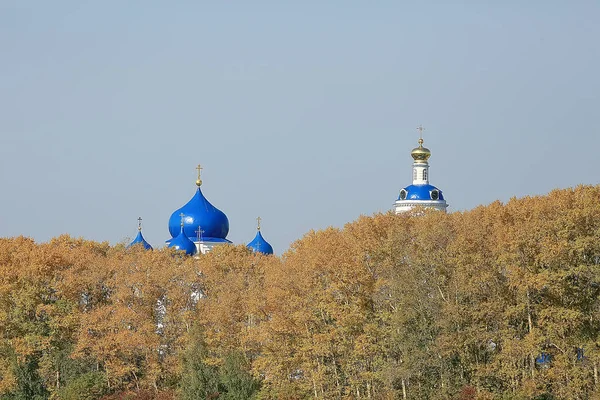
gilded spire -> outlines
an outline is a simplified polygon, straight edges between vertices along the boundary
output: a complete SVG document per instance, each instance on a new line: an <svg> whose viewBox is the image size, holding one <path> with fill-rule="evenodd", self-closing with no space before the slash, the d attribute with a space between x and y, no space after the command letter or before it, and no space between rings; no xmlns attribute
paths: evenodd
<svg viewBox="0 0 600 400"><path fill-rule="evenodd" d="M257 230L260 231L260 221L262 220L260 216L258 217L257 218Z"/></svg>
<svg viewBox="0 0 600 400"><path fill-rule="evenodd" d="M142 218L140 217L138 217L138 231L141 231L141 226Z"/></svg>
<svg viewBox="0 0 600 400"><path fill-rule="evenodd" d="M200 187L202 183L201 176L201 170L203 169L199 163L197 167L196 168L196 169L198 173L196 184L199 188Z"/></svg>
<svg viewBox="0 0 600 400"><path fill-rule="evenodd" d="M415 148L411 151L411 155L416 162L427 163L427 161L431 155L431 151L423 146L423 142L422 133L424 129L421 124L417 129L419 132L419 138L418 142L420 147Z"/></svg>

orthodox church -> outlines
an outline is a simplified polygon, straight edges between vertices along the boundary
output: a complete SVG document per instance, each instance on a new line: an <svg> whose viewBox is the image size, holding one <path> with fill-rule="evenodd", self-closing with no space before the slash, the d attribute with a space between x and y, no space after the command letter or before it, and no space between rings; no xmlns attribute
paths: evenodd
<svg viewBox="0 0 600 400"><path fill-rule="evenodd" d="M190 255L208 253L217 246L232 243L227 237L229 230L229 221L226 214L210 203L203 194L201 189L202 181L200 176L201 166L197 166L198 176L196 183L196 191L192 198L184 205L173 212L169 219L168 227L171 238L167 240L168 246L185 252ZM259 216L256 236L247 246L250 250L264 254L273 254L273 248L263 237L260 231L260 218ZM143 237L141 230L141 218L138 218L138 234L129 246L140 244L150 251L152 248Z"/></svg>
<svg viewBox="0 0 600 400"><path fill-rule="evenodd" d="M446 212L448 205L444 198L442 191L429 183L429 165L428 161L431 155L430 150L422 146L424 142L422 136L423 127L419 126L420 137L418 142L419 146L415 148L411 151L411 155L414 161L413 164L412 184L401 189L398 198L394 204L394 210L397 215L408 211L418 206L430 208Z"/></svg>
<svg viewBox="0 0 600 400"><path fill-rule="evenodd" d="M196 191L192 198L184 205L173 212L169 218L168 227L171 238L167 240L168 246L185 252L190 255L206 254L217 246L232 243L227 237L229 230L229 221L225 213L210 203L202 193L201 166L197 165L198 177L196 181ZM429 165L428 161L431 155L430 150L423 146L422 129L420 125L419 130L419 146L412 150L413 165L412 184L401 189L398 197L394 204L394 210L396 214L402 214L416 207L426 207L445 212L448 205L441 190L429 183ZM255 238L246 245L252 251L268 255L273 253L273 248L264 238L260 229L260 217L257 217L257 230ZM141 245L148 250L152 250L152 246L143 238L141 226L141 218L138 218L138 234L128 246Z"/></svg>

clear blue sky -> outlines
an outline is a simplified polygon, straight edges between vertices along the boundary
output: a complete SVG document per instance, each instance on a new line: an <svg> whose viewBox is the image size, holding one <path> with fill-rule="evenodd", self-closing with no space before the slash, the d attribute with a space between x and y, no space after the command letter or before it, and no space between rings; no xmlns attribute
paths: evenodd
<svg viewBox="0 0 600 400"><path fill-rule="evenodd" d="M425 144L431 149L431 182L443 190L451 211L465 210L500 199L546 193L553 189L600 182L599 132L600 98L600 4L596 1L443 1L421 2L379 1L228 2L64 1L0 1L0 236L27 235L41 242L63 233L114 243L136 235L136 217L143 216L145 238L158 248L169 238L167 226L170 214L193 196L196 164L203 164L204 195L230 217L230 240L242 244L254 238L256 216L261 215L264 236L280 254L311 228L340 227L362 215L389 210L402 187L411 183L411 151L418 138L415 128L423 123Z"/></svg>

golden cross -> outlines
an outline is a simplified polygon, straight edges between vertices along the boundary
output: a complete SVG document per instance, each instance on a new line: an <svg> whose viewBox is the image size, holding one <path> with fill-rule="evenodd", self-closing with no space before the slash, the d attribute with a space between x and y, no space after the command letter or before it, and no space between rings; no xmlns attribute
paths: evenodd
<svg viewBox="0 0 600 400"><path fill-rule="evenodd" d="M201 170L203 169L199 163L196 168L196 169L198 172L198 177L196 182L197 186L200 186L202 184L201 175Z"/></svg>
<svg viewBox="0 0 600 400"><path fill-rule="evenodd" d="M140 217L138 217L138 230L141 231L141 226L142 218Z"/></svg>
<svg viewBox="0 0 600 400"><path fill-rule="evenodd" d="M258 217L257 218L257 230L260 230L260 221L262 220L260 216Z"/></svg>

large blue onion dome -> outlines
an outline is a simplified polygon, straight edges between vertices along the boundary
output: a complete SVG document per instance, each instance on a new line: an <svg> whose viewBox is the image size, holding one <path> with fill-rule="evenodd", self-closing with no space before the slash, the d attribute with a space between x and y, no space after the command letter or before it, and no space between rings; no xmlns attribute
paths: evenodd
<svg viewBox="0 0 600 400"><path fill-rule="evenodd" d="M183 223L181 223L180 227L180 231L178 235L174 238L170 240L168 247L170 248L174 248L177 250L185 251L185 253L189 255L193 255L196 251L196 247L194 243L187 237L184 230Z"/></svg>
<svg viewBox="0 0 600 400"><path fill-rule="evenodd" d="M147 250L153 250L152 246L146 241L142 234L141 229L141 223L142 219L140 216L138 219L138 231L137 235L134 239L127 247L128 248L129 248L135 245L140 244Z"/></svg>
<svg viewBox="0 0 600 400"><path fill-rule="evenodd" d="M220 210L211 204L204 196L200 188L202 183L199 172L196 183L198 187L196 192L189 202L182 207L173 212L169 220L169 232L173 238L179 234L180 228L181 215L183 214L184 231L188 238L195 238L201 235L204 241L229 242L226 238L229 230L229 222L227 216ZM198 166L198 172L202 167Z"/></svg>
<svg viewBox="0 0 600 400"><path fill-rule="evenodd" d="M401 190L399 195L398 200L444 200L443 192L431 184L421 184L417 185L413 184L406 187Z"/></svg>
<svg viewBox="0 0 600 400"><path fill-rule="evenodd" d="M249 243L248 242L247 248L251 249L254 252L259 252L266 255L270 255L273 254L273 248L263 237L260 230L260 222L261 218L259 216L257 219L258 223L257 232L254 239Z"/></svg>

